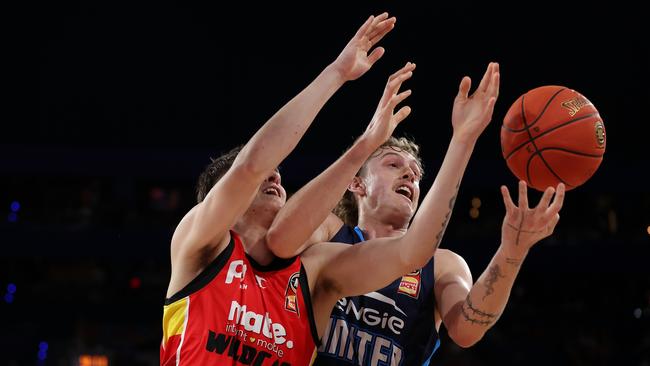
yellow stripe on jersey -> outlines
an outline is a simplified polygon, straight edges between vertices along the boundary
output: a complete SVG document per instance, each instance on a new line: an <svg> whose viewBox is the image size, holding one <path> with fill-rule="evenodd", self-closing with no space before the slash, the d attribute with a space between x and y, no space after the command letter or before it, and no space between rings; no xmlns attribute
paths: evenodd
<svg viewBox="0 0 650 366"><path fill-rule="evenodd" d="M315 361L315 360L317 356L317 348L315 347L310 361L309 364L309 366L312 366Z"/></svg>
<svg viewBox="0 0 650 366"><path fill-rule="evenodd" d="M169 338L175 335L182 335L186 323L185 320L187 313L187 309L189 302L189 297L186 297L164 306L163 323L163 347L165 347Z"/></svg>

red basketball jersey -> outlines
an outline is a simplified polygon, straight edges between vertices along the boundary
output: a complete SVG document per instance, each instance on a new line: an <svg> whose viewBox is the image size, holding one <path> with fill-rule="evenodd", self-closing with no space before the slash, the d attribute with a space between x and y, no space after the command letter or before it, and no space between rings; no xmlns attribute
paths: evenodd
<svg viewBox="0 0 650 366"><path fill-rule="evenodd" d="M195 279L178 293L165 301L163 321L163 338L160 351L161 365L221 365L296 366L311 365L315 356L317 338L305 272L298 257L287 260L277 260L267 266L260 266L246 254L239 236L231 231L231 241L226 249Z"/></svg>

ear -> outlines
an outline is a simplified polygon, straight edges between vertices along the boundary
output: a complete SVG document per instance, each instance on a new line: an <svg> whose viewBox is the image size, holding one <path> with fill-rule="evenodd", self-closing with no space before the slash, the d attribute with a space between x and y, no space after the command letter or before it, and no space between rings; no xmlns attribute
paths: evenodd
<svg viewBox="0 0 650 366"><path fill-rule="evenodd" d="M357 176L355 176L352 181L348 186L348 191L349 191L356 195L365 196L366 194L366 187L361 177Z"/></svg>

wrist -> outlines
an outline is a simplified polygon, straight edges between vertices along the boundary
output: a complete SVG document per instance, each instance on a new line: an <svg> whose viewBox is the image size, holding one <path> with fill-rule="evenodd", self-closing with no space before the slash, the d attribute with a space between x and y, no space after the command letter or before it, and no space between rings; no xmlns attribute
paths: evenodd
<svg viewBox="0 0 650 366"><path fill-rule="evenodd" d="M476 143L476 139L469 136L453 133L450 143L450 147L453 146L457 149L465 150L471 153L474 148Z"/></svg>
<svg viewBox="0 0 650 366"><path fill-rule="evenodd" d="M364 162L380 145L374 142L364 134L359 137L353 144L348 151L348 153L356 157L361 157Z"/></svg>
<svg viewBox="0 0 650 366"><path fill-rule="evenodd" d="M530 249L529 247L522 245L517 245L514 243L507 241L502 241L501 246L500 244L500 249L507 258L523 261L527 255Z"/></svg>
<svg viewBox="0 0 650 366"><path fill-rule="evenodd" d="M476 143L478 139L478 135L468 133L464 132L460 132L454 131L452 135L452 140L450 141L460 144L466 145L469 147L473 148Z"/></svg>
<svg viewBox="0 0 650 366"><path fill-rule="evenodd" d="M342 86L347 80L342 70L336 65L336 61L327 66L324 70L323 73L324 74L330 79L338 86Z"/></svg>

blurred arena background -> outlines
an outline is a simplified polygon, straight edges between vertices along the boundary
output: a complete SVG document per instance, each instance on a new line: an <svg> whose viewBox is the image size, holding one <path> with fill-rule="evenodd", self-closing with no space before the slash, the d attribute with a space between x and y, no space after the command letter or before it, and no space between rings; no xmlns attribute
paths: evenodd
<svg viewBox="0 0 650 366"><path fill-rule="evenodd" d="M421 144L428 175L422 183L423 190L430 187L451 134L451 105L461 78L469 74L476 86L489 60L501 63L501 91L492 122L483 134L471 160L442 246L462 254L477 279L497 248L504 211L498 188L503 183L514 189L516 182L500 153L499 133L504 113L520 94L540 85L563 85L579 91L594 103L603 118L609 140L603 163L588 183L568 193L556 233L532 249L520 273L504 315L482 341L470 349L460 349L443 334L442 346L433 360L436 365L623 365L650 366L650 183L648 168L650 52L640 6L616 2L600 5L583 2L531 3L522 6L483 2L442 3L394 2L249 3L215 4L167 0L156 2L75 2L20 5L21 9L7 14L8 97L0 140L0 304L2 365L157 365L160 338L162 309L169 273L169 241L175 225L194 202L194 181L209 158L247 140L263 122L331 62L367 16L385 11L398 17L396 28L381 42L387 53L365 76L344 86L326 105L303 140L281 168L283 183L291 193L335 160L367 126L389 74L407 61L418 63L415 75L404 87L413 89L411 116L397 129L396 135L409 135Z"/></svg>

